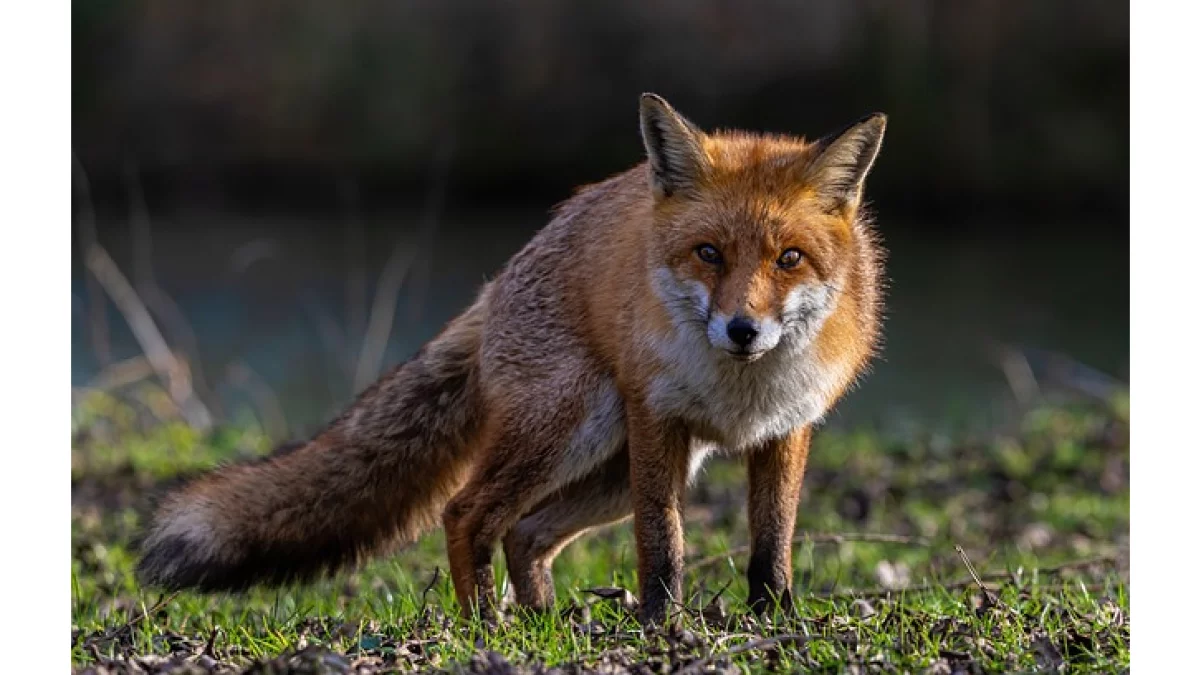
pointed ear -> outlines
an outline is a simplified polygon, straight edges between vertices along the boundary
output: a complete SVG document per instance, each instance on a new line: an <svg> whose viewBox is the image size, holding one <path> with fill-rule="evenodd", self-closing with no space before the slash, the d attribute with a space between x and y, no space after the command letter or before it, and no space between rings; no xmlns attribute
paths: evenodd
<svg viewBox="0 0 1200 675"><path fill-rule="evenodd" d="M703 148L703 133L679 114L662 98L654 94L648 93L642 95L640 105L640 120L642 136L652 172L652 187L657 198L663 198L679 192L685 192L692 188L707 169L708 161Z"/></svg>
<svg viewBox="0 0 1200 675"><path fill-rule="evenodd" d="M810 180L820 196L827 202L830 210L846 210L856 208L861 201L863 185L880 149L887 121L886 114L874 113L859 120L839 132L826 137L818 143L819 153L810 166Z"/></svg>

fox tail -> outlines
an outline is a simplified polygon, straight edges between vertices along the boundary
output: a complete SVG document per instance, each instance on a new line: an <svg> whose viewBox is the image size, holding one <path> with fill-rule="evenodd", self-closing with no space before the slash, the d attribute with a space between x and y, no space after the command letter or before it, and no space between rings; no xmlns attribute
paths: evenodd
<svg viewBox="0 0 1200 675"><path fill-rule="evenodd" d="M162 500L143 539L138 575L144 583L169 589L240 590L257 583L276 584L307 580L413 540L439 522L443 507L464 482L473 460L471 451L482 420L477 363L489 292L486 287L472 307L453 321L412 359L394 369L357 397L357 401L313 440L258 461L222 467L202 476Z"/></svg>

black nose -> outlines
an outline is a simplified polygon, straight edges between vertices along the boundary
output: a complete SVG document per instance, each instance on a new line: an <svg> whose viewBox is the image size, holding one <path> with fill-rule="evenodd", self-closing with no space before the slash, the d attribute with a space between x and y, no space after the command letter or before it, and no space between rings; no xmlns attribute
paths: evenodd
<svg viewBox="0 0 1200 675"><path fill-rule="evenodd" d="M742 347L745 347L752 343L758 334L758 330L754 322L742 317L734 317L727 325L727 333L730 339L736 344Z"/></svg>

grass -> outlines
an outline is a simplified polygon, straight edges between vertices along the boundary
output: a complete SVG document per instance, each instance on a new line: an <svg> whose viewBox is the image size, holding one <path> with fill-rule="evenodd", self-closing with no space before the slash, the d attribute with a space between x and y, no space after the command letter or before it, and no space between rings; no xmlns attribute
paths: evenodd
<svg viewBox="0 0 1200 675"><path fill-rule="evenodd" d="M235 595L160 594L135 583L135 541L152 496L188 473L268 451L268 442L249 421L203 437L170 420L161 394L152 391L125 402L96 394L74 410L72 542L72 659L76 668L110 672L367 672L391 670L517 672L556 668L562 672L863 671L936 673L1053 670L1121 671L1129 668L1129 599L1127 563L1129 516L1128 404L1061 404L1033 409L1017 425L979 436L918 433L896 436L869 430L819 432L811 455L794 552L796 611L758 618L746 613L744 473L734 461L715 461L689 495L687 600L668 627L645 633L628 610L636 581L632 531L628 524L601 531L570 546L554 565L560 611L532 617L513 610L494 632L458 618L439 533L431 533L416 546L316 584Z"/></svg>

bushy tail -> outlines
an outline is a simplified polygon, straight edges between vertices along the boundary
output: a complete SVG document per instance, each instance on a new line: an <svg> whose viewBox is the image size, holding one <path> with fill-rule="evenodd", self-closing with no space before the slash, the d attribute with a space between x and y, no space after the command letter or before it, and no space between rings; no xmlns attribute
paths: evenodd
<svg viewBox="0 0 1200 675"><path fill-rule="evenodd" d="M144 539L138 573L144 583L170 589L237 590L256 584L306 580L415 538L439 522L441 510L465 480L473 459L472 449L482 418L477 379L478 353L487 301L487 288L475 304L411 359L379 380L321 434L306 444L255 462L224 467L203 476L163 500Z"/></svg>

